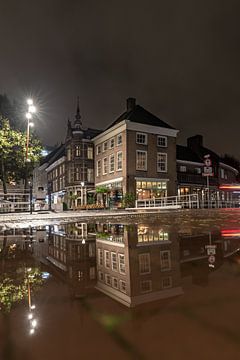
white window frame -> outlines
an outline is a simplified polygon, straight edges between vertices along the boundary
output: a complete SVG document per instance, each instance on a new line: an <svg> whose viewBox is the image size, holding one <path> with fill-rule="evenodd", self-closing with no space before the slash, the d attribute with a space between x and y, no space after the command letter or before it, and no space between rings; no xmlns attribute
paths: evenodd
<svg viewBox="0 0 240 360"><path fill-rule="evenodd" d="M109 274L105 274L105 284L109 286L113 285L112 284L111 280L111 276ZM108 280L107 279L109 279L109 283Z"/></svg>
<svg viewBox="0 0 240 360"><path fill-rule="evenodd" d="M124 293L128 292L126 290L126 281L120 279L119 282L119 290ZM124 288L125 286L125 290L123 289L122 284L125 284Z"/></svg>
<svg viewBox="0 0 240 360"><path fill-rule="evenodd" d="M162 250L164 251L160 251L160 263L161 271L170 271L171 269L171 251L169 250ZM162 259L162 255L165 253L169 254L168 255L168 259ZM168 266L165 265L167 264L165 264L168 260Z"/></svg>
<svg viewBox="0 0 240 360"><path fill-rule="evenodd" d="M119 273L122 274L126 274L126 268L125 259L125 255L123 254L118 254L118 263ZM121 262L121 258L123 258L123 263Z"/></svg>
<svg viewBox="0 0 240 360"><path fill-rule="evenodd" d="M112 277L112 286L114 289L118 289L119 287L118 283L118 279L116 277ZM117 284L115 287L114 282L115 280L117 283Z"/></svg>
<svg viewBox="0 0 240 360"><path fill-rule="evenodd" d="M123 138L122 133L121 133L117 135L117 146L123 145L122 144L122 142ZM119 144L119 138L121 138L121 142Z"/></svg>
<svg viewBox="0 0 240 360"><path fill-rule="evenodd" d="M147 145L148 143L148 138L146 133L138 132L136 132L136 144ZM144 136L145 140L144 142L140 142L138 139L138 136Z"/></svg>
<svg viewBox="0 0 240 360"><path fill-rule="evenodd" d="M96 176L99 177L101 173L101 159L99 159L98 161L97 159L97 163L96 166L97 164L96 169Z"/></svg>
<svg viewBox="0 0 240 360"><path fill-rule="evenodd" d="M136 170L139 171L147 171L147 151L143 150L136 150ZM143 170L143 168L139 169L137 166L138 158L138 154L140 153L145 154L145 166Z"/></svg>
<svg viewBox="0 0 240 360"><path fill-rule="evenodd" d="M101 154L101 145L97 145L96 148L96 153L97 155Z"/></svg>
<svg viewBox="0 0 240 360"><path fill-rule="evenodd" d="M187 167L184 165L180 165L179 170L181 172L185 173L187 171Z"/></svg>
<svg viewBox="0 0 240 360"><path fill-rule="evenodd" d="M111 138L109 144L109 148L112 149L115 147L115 138Z"/></svg>
<svg viewBox="0 0 240 360"><path fill-rule="evenodd" d="M110 251L106 250L104 250L104 266L108 269L110 269L111 263L111 256ZM108 253L108 257L107 259L107 255Z"/></svg>
<svg viewBox="0 0 240 360"><path fill-rule="evenodd" d="M122 151L118 151L120 152L117 152L117 157L116 162L117 160L117 170L115 171L122 171L123 167L123 152ZM122 157L121 164L121 168L119 168L119 155L121 155Z"/></svg>
<svg viewBox="0 0 240 360"><path fill-rule="evenodd" d="M152 280L145 279L147 280L141 280L140 285L140 289L141 293L147 293L152 292ZM144 291L142 287L143 283L148 283L150 285L148 290L146 290Z"/></svg>
<svg viewBox="0 0 240 360"><path fill-rule="evenodd" d="M87 158L91 160L93 159L93 147L92 146L88 146L87 149Z"/></svg>
<svg viewBox="0 0 240 360"><path fill-rule="evenodd" d="M139 265L139 274L141 275L150 274L151 272L151 262L150 253L143 253L138 255ZM146 262L144 259L145 263L144 265L143 262L141 259L145 258L144 257L148 259L147 262L148 266L148 270L141 270L141 267L146 267Z"/></svg>
<svg viewBox="0 0 240 360"><path fill-rule="evenodd" d="M157 155L157 172L166 173L167 173L168 169L168 164L167 153L158 152ZM164 155L166 160L165 162L166 166L165 164L165 170L163 170L159 167L159 163L158 156L160 155Z"/></svg>
<svg viewBox="0 0 240 360"><path fill-rule="evenodd" d="M115 252L111 252L111 267L112 271L118 272L118 264L117 253ZM116 257L116 261L113 262L113 255L117 256ZM114 268L113 263L116 264L116 268Z"/></svg>
<svg viewBox="0 0 240 360"><path fill-rule="evenodd" d="M162 289L167 289L172 288L172 276L170 276L162 278ZM170 283L166 286L165 284L164 286L164 281L165 281L168 280L169 282Z"/></svg>
<svg viewBox="0 0 240 360"><path fill-rule="evenodd" d="M167 136L164 136L160 135L157 137L157 146L166 148L167 146L167 139L168 141ZM165 144L164 145L160 144L160 141L158 140L162 139L160 140L164 139L165 140Z"/></svg>
<svg viewBox="0 0 240 360"><path fill-rule="evenodd" d="M113 154L112 153L109 157L109 173L114 173L115 169L115 155ZM111 169L111 165L113 165L113 169ZM113 162L111 162L111 159L113 159Z"/></svg>
<svg viewBox="0 0 240 360"><path fill-rule="evenodd" d="M105 141L105 142L104 141L102 146L103 146L103 149L102 152L106 152L108 150L108 141ZM105 145L107 145L105 146ZM106 147L106 148L105 148Z"/></svg>
<svg viewBox="0 0 240 360"><path fill-rule="evenodd" d="M98 264L101 266L103 266L103 260L104 262L103 257L103 249L98 248Z"/></svg>
<svg viewBox="0 0 240 360"><path fill-rule="evenodd" d="M108 168L107 164L108 166L107 157L104 157L102 160L102 174L105 175L107 174L108 169L107 166ZM106 170L105 168L106 165Z"/></svg>
<svg viewBox="0 0 240 360"><path fill-rule="evenodd" d="M81 155L81 146L80 145L76 145L75 148L75 155L76 157L80 157Z"/></svg>

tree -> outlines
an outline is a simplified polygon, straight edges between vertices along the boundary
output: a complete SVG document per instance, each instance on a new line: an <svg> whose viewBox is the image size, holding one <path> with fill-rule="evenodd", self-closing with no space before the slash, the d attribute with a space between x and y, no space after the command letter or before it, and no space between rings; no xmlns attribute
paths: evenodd
<svg viewBox="0 0 240 360"><path fill-rule="evenodd" d="M42 147L39 140L33 135L31 135L29 141L28 158L29 162L26 162L26 134L18 130L15 130L11 128L9 121L7 118L0 117L0 160L1 164L0 173L0 178L2 181L4 194L8 193L7 192L7 183L13 181L17 182L22 179L25 179L25 184L27 180L32 172L35 164L40 159Z"/></svg>

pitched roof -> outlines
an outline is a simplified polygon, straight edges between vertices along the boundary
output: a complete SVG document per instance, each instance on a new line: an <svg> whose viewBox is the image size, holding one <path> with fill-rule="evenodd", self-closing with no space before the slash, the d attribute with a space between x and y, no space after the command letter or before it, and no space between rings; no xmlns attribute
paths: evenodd
<svg viewBox="0 0 240 360"><path fill-rule="evenodd" d="M104 130L106 130L119 123L124 120L129 120L133 122L145 124L172 129L175 129L169 125L139 105L136 105L134 108L125 112L121 115L112 123Z"/></svg>
<svg viewBox="0 0 240 360"><path fill-rule="evenodd" d="M55 150L53 154L53 152L48 155L53 155L47 160L49 161L44 161L48 163L48 167L49 166L59 159L63 156L65 155L65 146L66 145L62 144L56 149L56 152Z"/></svg>
<svg viewBox="0 0 240 360"><path fill-rule="evenodd" d="M177 160L182 160L194 162L202 163L202 159L194 152L188 147L187 146L177 145L177 149L176 156Z"/></svg>
<svg viewBox="0 0 240 360"><path fill-rule="evenodd" d="M102 130L94 129L90 128L86 128L88 129L83 130L83 138L87 139L91 139L98 135L102 132Z"/></svg>

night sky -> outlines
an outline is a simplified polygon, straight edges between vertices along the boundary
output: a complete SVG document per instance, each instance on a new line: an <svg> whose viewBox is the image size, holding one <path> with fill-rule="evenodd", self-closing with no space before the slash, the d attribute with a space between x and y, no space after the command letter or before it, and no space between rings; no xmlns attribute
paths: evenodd
<svg viewBox="0 0 240 360"><path fill-rule="evenodd" d="M46 0L37 1L3 0L0 5L0 93L5 93L23 103L30 94L34 98L40 111L35 127L45 143L52 144L64 140L68 115L73 120L76 107L76 97L80 96L80 107L84 126L103 128L112 121L125 110L125 98L136 97L138 103L165 121L180 130L179 143L183 143L186 137L199 133L205 136L205 144L221 154L228 153L240 157L239 137L240 133L240 104L239 100L240 88L240 23L239 19L240 1L222 0L151 0L124 0L120 1L110 0Z"/></svg>

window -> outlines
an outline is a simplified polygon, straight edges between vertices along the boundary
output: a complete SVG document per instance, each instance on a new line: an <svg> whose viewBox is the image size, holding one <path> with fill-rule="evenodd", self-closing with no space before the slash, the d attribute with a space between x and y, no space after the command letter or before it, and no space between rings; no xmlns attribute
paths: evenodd
<svg viewBox="0 0 240 360"><path fill-rule="evenodd" d="M90 280L96 279L95 278L95 267L90 267L89 272L89 276Z"/></svg>
<svg viewBox="0 0 240 360"><path fill-rule="evenodd" d="M167 154L165 153L157 153L157 171L160 172L167 172Z"/></svg>
<svg viewBox="0 0 240 360"><path fill-rule="evenodd" d="M126 293L126 282L122 280L120 280L119 283L119 287L121 292Z"/></svg>
<svg viewBox="0 0 240 360"><path fill-rule="evenodd" d="M118 255L119 265L119 271L121 274L125 274L125 256L124 254L120 254Z"/></svg>
<svg viewBox="0 0 240 360"><path fill-rule="evenodd" d="M103 161L103 175L107 174L107 158L104 158Z"/></svg>
<svg viewBox="0 0 240 360"><path fill-rule="evenodd" d="M118 289L118 279L114 277L112 279L112 287L116 289Z"/></svg>
<svg viewBox="0 0 240 360"><path fill-rule="evenodd" d="M153 291L152 290L152 281L150 280L142 280L140 283L141 293L145 293Z"/></svg>
<svg viewBox="0 0 240 360"><path fill-rule="evenodd" d="M136 133L136 143L139 144L147 145L147 134L141 133Z"/></svg>
<svg viewBox="0 0 240 360"><path fill-rule="evenodd" d="M98 145L96 149L98 150L96 151L98 156L100 153L101 155L101 145Z"/></svg>
<svg viewBox="0 0 240 360"><path fill-rule="evenodd" d="M117 146L121 145L122 143L122 134L119 134L117 137Z"/></svg>
<svg viewBox="0 0 240 360"><path fill-rule="evenodd" d="M104 274L100 271L98 271L98 279L101 281L105 280L104 279Z"/></svg>
<svg viewBox="0 0 240 360"><path fill-rule="evenodd" d="M148 152L144 151L137 150L136 153L136 170L141 170L146 171L147 169L147 153Z"/></svg>
<svg viewBox="0 0 240 360"><path fill-rule="evenodd" d="M114 171L115 165L115 158L113 153L111 156L110 154L109 161L109 173L115 172Z"/></svg>
<svg viewBox="0 0 240 360"><path fill-rule="evenodd" d="M98 249L98 264L102 266L103 266L103 250L102 249Z"/></svg>
<svg viewBox="0 0 240 360"><path fill-rule="evenodd" d="M95 257L95 243L89 243L89 257Z"/></svg>
<svg viewBox="0 0 240 360"><path fill-rule="evenodd" d="M105 274L105 283L110 286L111 286L111 278L109 274Z"/></svg>
<svg viewBox="0 0 240 360"><path fill-rule="evenodd" d="M100 176L101 172L101 160L98 160L97 163L97 176Z"/></svg>
<svg viewBox="0 0 240 360"><path fill-rule="evenodd" d="M163 278L162 281L162 289L167 289L172 287L172 277L165 277L167 278Z"/></svg>
<svg viewBox="0 0 240 360"><path fill-rule="evenodd" d="M167 147L167 137L165 136L158 136L157 139L157 146L163 147Z"/></svg>
<svg viewBox="0 0 240 360"><path fill-rule="evenodd" d="M93 174L93 169L89 168L87 170L87 181L91 183L95 182L94 181Z"/></svg>
<svg viewBox="0 0 240 360"><path fill-rule="evenodd" d="M180 166L179 170L181 171L179 172L186 172L186 166Z"/></svg>
<svg viewBox="0 0 240 360"><path fill-rule="evenodd" d="M80 180L80 168L78 167L76 167L75 172L75 179L76 181Z"/></svg>
<svg viewBox="0 0 240 360"><path fill-rule="evenodd" d="M71 159L71 148L68 148L67 151L67 160L70 161Z"/></svg>
<svg viewBox="0 0 240 360"><path fill-rule="evenodd" d="M150 255L149 253L145 253L143 254L139 254L139 272L141 275L145 274L149 274L151 272L150 259Z"/></svg>
<svg viewBox="0 0 240 360"><path fill-rule="evenodd" d="M114 148L115 144L115 139L113 138L111 139L110 140L110 149Z"/></svg>
<svg viewBox="0 0 240 360"><path fill-rule="evenodd" d="M87 155L88 159L93 159L93 147L92 146L88 146L87 151Z"/></svg>
<svg viewBox="0 0 240 360"><path fill-rule="evenodd" d="M201 174L201 168L195 168L195 172L198 174Z"/></svg>
<svg viewBox="0 0 240 360"><path fill-rule="evenodd" d="M112 269L113 271L117 271L118 270L117 263L117 257L116 253L112 252L111 255L111 259Z"/></svg>
<svg viewBox="0 0 240 360"><path fill-rule="evenodd" d="M108 147L108 142L107 141L103 143L103 152L107 151Z"/></svg>
<svg viewBox="0 0 240 360"><path fill-rule="evenodd" d="M161 269L162 271L166 271L171 269L171 255L169 250L164 250L166 251L160 251L160 261Z"/></svg>
<svg viewBox="0 0 240 360"><path fill-rule="evenodd" d="M224 170L223 168L220 168L220 175L223 180L225 176L223 175L225 175Z"/></svg>
<svg viewBox="0 0 240 360"><path fill-rule="evenodd" d="M122 170L122 152L118 152L117 155L117 169L118 171Z"/></svg>
<svg viewBox="0 0 240 360"><path fill-rule="evenodd" d="M76 145L75 149L75 153L76 157L82 156L81 155L81 149L80 145Z"/></svg>
<svg viewBox="0 0 240 360"><path fill-rule="evenodd" d="M104 252L105 257L104 260L105 266L106 268L110 268L110 252L106 250Z"/></svg>

